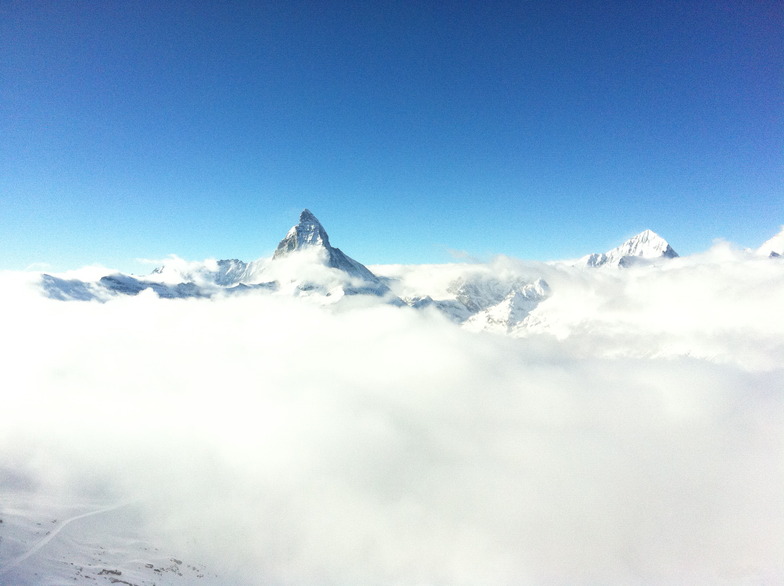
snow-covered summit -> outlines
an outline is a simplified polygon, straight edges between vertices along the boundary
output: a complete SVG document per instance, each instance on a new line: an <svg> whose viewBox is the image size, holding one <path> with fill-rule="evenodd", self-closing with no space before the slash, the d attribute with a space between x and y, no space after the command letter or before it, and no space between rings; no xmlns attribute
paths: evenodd
<svg viewBox="0 0 784 586"><path fill-rule="evenodd" d="M273 255L273 258L279 258L293 251L312 246L322 246L328 249L331 248L328 235L323 227L316 217L308 209L304 209L300 214L299 223L291 228L285 237L278 245Z"/></svg>
<svg viewBox="0 0 784 586"><path fill-rule="evenodd" d="M770 257L780 257L784 256L784 226L782 226L780 232L762 244L757 250L757 254Z"/></svg>
<svg viewBox="0 0 784 586"><path fill-rule="evenodd" d="M654 232L648 229L627 240L619 246L604 253L592 254L582 258L580 264L591 267L596 267L605 265L626 267L644 260L653 260L663 258L674 258L679 256L666 240Z"/></svg>
<svg viewBox="0 0 784 586"><path fill-rule="evenodd" d="M317 257L321 259L325 266L342 271L355 278L386 291L386 287L382 285L376 276L365 266L331 245L326 231L313 213L306 209L300 214L299 223L291 228L284 239L279 244L273 256L273 261L278 261L306 252L309 256L315 252Z"/></svg>

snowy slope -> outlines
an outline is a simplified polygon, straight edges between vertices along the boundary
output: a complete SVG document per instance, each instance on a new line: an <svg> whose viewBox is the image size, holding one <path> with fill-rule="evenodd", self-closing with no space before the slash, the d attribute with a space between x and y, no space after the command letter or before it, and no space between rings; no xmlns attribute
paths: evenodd
<svg viewBox="0 0 784 586"><path fill-rule="evenodd" d="M520 263L504 257L500 257L490 264L477 264L459 263L444 265L425 265L419 266L385 265L374 267L374 271L385 279L393 292L412 308L439 312L451 321L461 324L474 331L485 329L496 330L510 328L523 319L527 313L550 295L550 287L542 277L553 269L542 263Z"/></svg>
<svg viewBox="0 0 784 586"><path fill-rule="evenodd" d="M486 330L507 333L520 326L528 315L544 300L550 295L550 286L542 279L538 279L536 282L512 289L499 303L478 312L469 318L465 324L466 329L473 331Z"/></svg>
<svg viewBox="0 0 784 586"><path fill-rule="evenodd" d="M139 520L138 512L132 503L105 503L74 500L45 499L34 493L18 488L0 493L0 584L18 586L58 586L64 584L130 584L136 586L171 586L198 583L205 586L217 586L226 583L225 579L198 562L165 550Z"/></svg>
<svg viewBox="0 0 784 586"><path fill-rule="evenodd" d="M762 244L756 251L759 255L770 257L779 257L784 256L784 226L782 226L781 231L777 234Z"/></svg>
<svg viewBox="0 0 784 586"><path fill-rule="evenodd" d="M174 283L193 282L200 285L211 284L228 287L244 281L250 264L237 259L207 260L200 262L188 262L173 256L159 267L155 269L149 277L150 280L166 283Z"/></svg>

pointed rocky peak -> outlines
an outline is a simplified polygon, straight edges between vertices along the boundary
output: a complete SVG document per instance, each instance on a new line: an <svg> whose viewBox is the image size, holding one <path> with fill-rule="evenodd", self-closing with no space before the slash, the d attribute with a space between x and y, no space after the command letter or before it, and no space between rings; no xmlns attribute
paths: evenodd
<svg viewBox="0 0 784 586"><path fill-rule="evenodd" d="M309 209L304 209L300 215L299 223L290 229L273 254L272 260L296 260L289 268L300 274L288 275L292 281L303 280L302 271L308 272L306 265L310 263L312 268L319 266L337 270L343 273L343 277L329 277L351 280L352 284L343 288L346 293L370 293L383 296L390 290L367 267L345 254L338 248L331 246L328 235L322 225ZM314 255L302 255L296 254L305 251L314 252ZM276 262L275 266L290 264L286 262ZM307 280L307 286L312 285L310 276ZM307 261L303 265L302 260Z"/></svg>
<svg viewBox="0 0 784 586"><path fill-rule="evenodd" d="M651 230L646 230L624 242L619 246L602 254L593 254L583 258L585 266L596 267L604 265L627 266L646 260L653 260L663 258L674 258L679 256L666 240Z"/></svg>
<svg viewBox="0 0 784 586"><path fill-rule="evenodd" d="M287 254L293 251L315 246L320 246L330 250L331 248L328 235L323 227L316 217L308 209L304 209L300 215L299 223L291 228L284 239L282 239L274 253L273 258L278 258Z"/></svg>
<svg viewBox="0 0 784 586"><path fill-rule="evenodd" d="M644 258L658 258L660 257L673 258L678 256L666 240L651 230L645 230L607 253L608 257L614 256L619 257L630 256Z"/></svg>

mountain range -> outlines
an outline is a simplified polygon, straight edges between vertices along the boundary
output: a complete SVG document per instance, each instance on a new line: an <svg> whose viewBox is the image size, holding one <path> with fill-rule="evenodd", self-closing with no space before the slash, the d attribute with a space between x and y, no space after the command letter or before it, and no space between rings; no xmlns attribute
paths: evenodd
<svg viewBox="0 0 784 586"><path fill-rule="evenodd" d="M471 265L459 265L460 269L449 277L444 287L410 287L404 275L384 267L378 267L375 272L332 245L324 227L310 210L304 209L298 221L282 239L271 257L248 262L236 259L209 260L193 263L174 258L143 277L118 273L104 275L96 280L69 279L47 274L41 275L41 285L46 296L56 300L106 301L116 296L135 295L148 291L162 298L207 298L256 292L307 298L314 302L326 305L339 303L343 298L364 295L383 303L435 311L471 330L487 330L511 333L525 329L530 314L553 293L543 274L487 271ZM572 270L618 270L669 262L679 256L666 240L651 230L646 230L607 252L590 254L576 261L549 263L549 266L566 267ZM755 253L760 256L778 257L784 254L784 228L781 233L764 243ZM431 268L432 273L444 273L442 269Z"/></svg>
<svg viewBox="0 0 784 586"><path fill-rule="evenodd" d="M664 582L687 583L782 583L780 508L784 330L779 314L784 291L784 232L751 251L720 242L704 253L679 257L664 239L648 230L603 253L547 263L498 256L487 262L366 266L335 247L321 222L306 209L269 256L248 262L236 259L191 262L172 257L144 276L90 268L69 274L0 274L4 402L0 430L0 585L115 584L150 586L250 584L517 583L520 576L536 581L598 582L605 567L621 567L606 583ZM453 566L477 568L467 580L441 571ZM583 579L578 573L592 559L601 560ZM636 544L629 563L629 535Z"/></svg>

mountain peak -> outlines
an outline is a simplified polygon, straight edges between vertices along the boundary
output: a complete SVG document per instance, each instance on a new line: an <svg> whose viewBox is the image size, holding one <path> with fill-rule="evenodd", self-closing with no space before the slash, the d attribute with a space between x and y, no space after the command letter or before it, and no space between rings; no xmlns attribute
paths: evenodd
<svg viewBox="0 0 784 586"><path fill-rule="evenodd" d="M652 260L662 258L674 258L679 256L666 240L650 229L646 229L623 243L619 246L602 254L593 254L586 257L584 261L587 266L600 266L604 265L629 266L642 260Z"/></svg>
<svg viewBox="0 0 784 586"><path fill-rule="evenodd" d="M663 257L672 258L678 256L666 240L651 230L647 229L628 240L619 247L613 250L624 252L624 256L634 256L646 258L654 258Z"/></svg>
<svg viewBox="0 0 784 586"><path fill-rule="evenodd" d="M640 259L675 258L678 255L666 240L651 230L647 229L631 238L619 246L611 250L606 253L609 262L621 266L626 266Z"/></svg>
<svg viewBox="0 0 784 586"><path fill-rule="evenodd" d="M327 267L340 270L351 277L368 283L375 287L376 294L387 292L388 288L365 266L345 254L338 248L333 247L330 243L327 233L319 221L310 210L305 209L300 213L299 223L291 228L284 239L280 241L273 255L273 260L287 258L294 253L305 250L317 251L322 263Z"/></svg>
<svg viewBox="0 0 784 586"><path fill-rule="evenodd" d="M274 253L273 258L278 258L287 254L295 250L315 246L320 246L327 249L331 249L328 236L325 230L314 214L305 208L300 214L299 223L291 228L284 239L279 243L277 248Z"/></svg>
<svg viewBox="0 0 784 586"><path fill-rule="evenodd" d="M300 224L307 223L313 223L320 224L320 223L313 213L309 209L305 208L300 215L299 222Z"/></svg>

